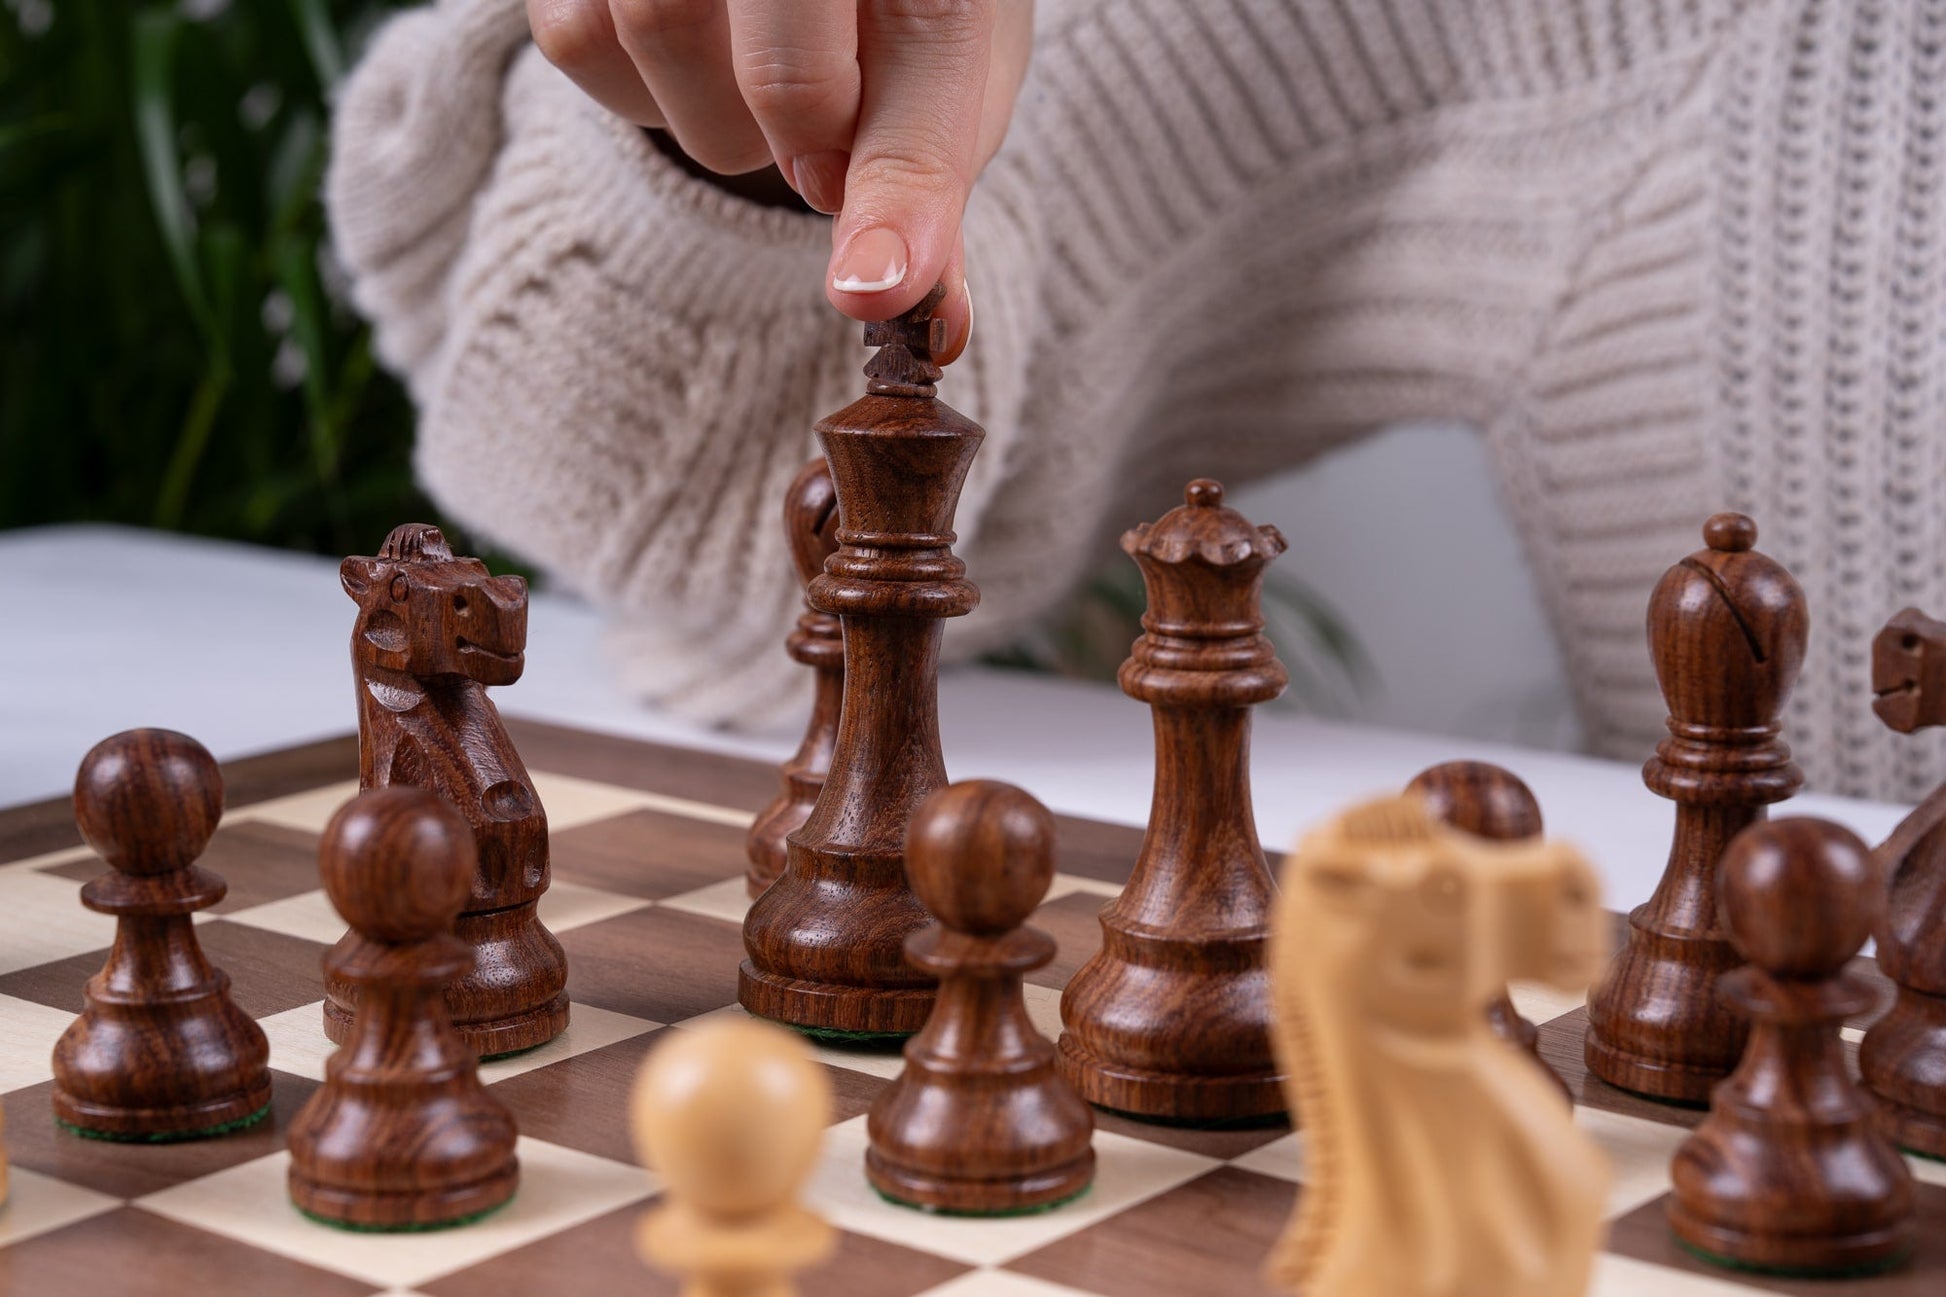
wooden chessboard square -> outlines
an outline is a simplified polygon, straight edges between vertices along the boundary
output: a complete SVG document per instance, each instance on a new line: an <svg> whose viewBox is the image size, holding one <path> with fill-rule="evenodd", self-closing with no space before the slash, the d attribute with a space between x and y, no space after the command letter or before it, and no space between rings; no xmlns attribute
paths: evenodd
<svg viewBox="0 0 1946 1297"><path fill-rule="evenodd" d="M928 1291L920 1297L1097 1297L1092 1293L1005 1270L985 1268L968 1272Z"/></svg>
<svg viewBox="0 0 1946 1297"><path fill-rule="evenodd" d="M61 1229L82 1220L113 1211L121 1204L117 1198L40 1173L16 1163L10 1170L10 1195L0 1214L0 1248L9 1249L0 1256L0 1282L12 1276L13 1246L26 1240ZM15 1290L0 1283L0 1291L28 1293L29 1289Z"/></svg>
<svg viewBox="0 0 1946 1297"><path fill-rule="evenodd" d="M1668 1197L1665 1193L1612 1223L1606 1251L1683 1273L1735 1282L1741 1288L1798 1297L1824 1297L1832 1291L1833 1280L1772 1276L1713 1266L1677 1244L1667 1222ZM1946 1272L1946 1187L1922 1181L1916 1184L1915 1252L1906 1266L1880 1275L1847 1279L1843 1285L1847 1297L1940 1297L1940 1275Z"/></svg>
<svg viewBox="0 0 1946 1297"><path fill-rule="evenodd" d="M575 1292L594 1294L643 1294L647 1297L676 1297L681 1288L676 1278L644 1265L635 1251L635 1231L652 1202L625 1207L548 1238L421 1286L427 1297L529 1297L558 1290L562 1274L573 1274ZM805 1274L797 1286L801 1297L914 1297L967 1270L963 1265L889 1242L840 1231L832 1261Z"/></svg>
<svg viewBox="0 0 1946 1297"><path fill-rule="evenodd" d="M850 1231L920 1249L970 1265L1000 1265L1122 1213L1141 1200L1163 1193L1218 1165L1211 1159L1151 1142L1098 1131L1093 1139L1098 1163L1095 1183L1084 1195L1053 1210L1013 1217L977 1218L939 1215L888 1202L877 1194L865 1178L863 1162L868 1140L863 1117L831 1126L806 1195L836 1225Z"/></svg>
<svg viewBox="0 0 1946 1297"><path fill-rule="evenodd" d="M1575 1124L1601 1147L1608 1160L1612 1179L1604 1215L1615 1218L1667 1192L1669 1185L1669 1165L1679 1144L1690 1134L1688 1127L1643 1119L1584 1104L1575 1107Z"/></svg>
<svg viewBox="0 0 1946 1297"><path fill-rule="evenodd" d="M1042 903L1028 922L1048 933L1057 941L1057 953L1050 963L1027 974L1027 980L1032 984L1059 989L1064 987L1074 974L1100 947L1102 939L1099 917L1109 898L1096 893L1076 891Z"/></svg>
<svg viewBox="0 0 1946 1297"><path fill-rule="evenodd" d="M513 1200L489 1216L461 1228L398 1234L348 1232L307 1219L290 1204L287 1187L288 1153L281 1152L141 1198L136 1205L158 1215L297 1262L322 1268L380 1287L415 1287L525 1246L647 1196L658 1188L652 1176L638 1168L524 1137L518 1142L521 1182Z"/></svg>
<svg viewBox="0 0 1946 1297"><path fill-rule="evenodd" d="M112 1142L82 1137L56 1123L51 1110L52 1081L6 1095L7 1141L12 1163L120 1199L132 1199L271 1154L284 1147L289 1121L317 1087L311 1079L272 1070L272 1114L252 1125L211 1139L155 1144Z"/></svg>
<svg viewBox="0 0 1946 1297"><path fill-rule="evenodd" d="M747 825L711 822L651 809L638 809L564 831L551 833L551 857L554 879L648 900L660 900L743 875Z"/></svg>
<svg viewBox="0 0 1946 1297"><path fill-rule="evenodd" d="M272 823L227 817L197 863L224 878L229 892L209 912L227 914L310 891L318 887L317 834ZM45 873L84 883L106 872L108 867L93 855L43 869Z"/></svg>
<svg viewBox="0 0 1946 1297"><path fill-rule="evenodd" d="M481 1063L480 1075L488 1085L553 1065L658 1028L662 1024L615 1013L593 1005L572 1004L568 1028L545 1045ZM323 1000L317 1001L258 1020L269 1041L271 1061L274 1068L322 1081L327 1061L337 1048L324 1033L322 1021Z"/></svg>
<svg viewBox="0 0 1946 1297"><path fill-rule="evenodd" d="M767 805L779 789L775 765L696 749L681 748L542 722L502 712L510 735L530 770L570 775L652 795L738 811L749 817Z"/></svg>
<svg viewBox="0 0 1946 1297"><path fill-rule="evenodd" d="M667 1023L683 1021L736 1002L738 968L743 957L742 933L737 924L655 905L559 934L569 962L569 995L576 1004L592 1004L636 1017Z"/></svg>
<svg viewBox="0 0 1946 1297"><path fill-rule="evenodd" d="M196 932L205 956L213 966L230 974L234 1002L253 1018L273 1014L323 997L321 961L326 945L222 919L197 925ZM107 954L105 947L0 977L0 993L45 1004L74 1014L85 1008L84 992L87 981L101 970Z"/></svg>
<svg viewBox="0 0 1946 1297"><path fill-rule="evenodd" d="M1561 1016L1538 1024L1540 1055L1567 1084L1578 1107L1592 1107L1649 1122L1692 1128L1707 1114L1704 1108L1661 1103L1609 1085L1588 1071L1584 1054L1588 1010L1583 1006Z"/></svg>
<svg viewBox="0 0 1946 1297"><path fill-rule="evenodd" d="M275 1293L279 1297L361 1297L372 1290L367 1283L134 1208L123 1207L8 1248L4 1275L9 1291L24 1294L114 1293L116 1297L179 1297L186 1293L226 1292L260 1294Z"/></svg>
<svg viewBox="0 0 1946 1297"><path fill-rule="evenodd" d="M1099 822L1066 815L1057 815L1055 859L1058 870L1062 873L1099 880L1120 886L1127 882L1144 838L1144 830L1130 826Z"/></svg>
<svg viewBox="0 0 1946 1297"><path fill-rule="evenodd" d="M41 1083L52 1077L51 1056L55 1044L75 1017L74 1013L17 997L0 994L0 1095Z"/></svg>
<svg viewBox="0 0 1946 1297"><path fill-rule="evenodd" d="M5 915L7 940L0 944L0 974L10 974L90 951L105 950L114 938L114 919L85 909L79 901L79 887L71 880L36 869L0 872L0 915Z"/></svg>
<svg viewBox="0 0 1946 1297"><path fill-rule="evenodd" d="M1187 1293L1222 1293L1229 1297L1276 1293L1258 1274L1262 1261L1289 1219L1299 1188L1293 1183L1226 1165L1210 1171L1007 1263L1007 1269L1060 1283L1134 1297L1179 1297Z"/></svg>

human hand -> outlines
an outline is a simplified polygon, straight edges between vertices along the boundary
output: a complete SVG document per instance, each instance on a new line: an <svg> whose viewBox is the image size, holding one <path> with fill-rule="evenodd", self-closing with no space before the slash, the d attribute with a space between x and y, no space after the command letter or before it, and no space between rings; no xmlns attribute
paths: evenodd
<svg viewBox="0 0 1946 1297"><path fill-rule="evenodd" d="M534 38L542 53L599 103L632 123L668 129L691 159L716 174L738 174L774 164L809 205L836 216L826 290L834 307L860 320L888 318L914 306L937 281L949 290L938 314L948 323L946 361L958 356L971 327L960 224L970 187L1001 142L1028 62L1033 0L525 0Z"/></svg>

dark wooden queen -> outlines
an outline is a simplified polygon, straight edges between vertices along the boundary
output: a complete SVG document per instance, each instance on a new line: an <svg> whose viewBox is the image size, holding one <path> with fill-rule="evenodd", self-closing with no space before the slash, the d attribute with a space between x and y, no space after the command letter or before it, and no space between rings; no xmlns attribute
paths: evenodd
<svg viewBox="0 0 1946 1297"><path fill-rule="evenodd" d="M953 518L964 478L985 432L934 397L940 370L931 357L944 344L944 324L931 316L944 294L937 287L916 308L895 320L867 325L865 342L881 349L866 366L868 394L815 426L835 484L839 513L838 548L808 589L809 604L843 622L843 701L830 771L808 821L788 839L785 871L753 904L745 922L738 1000L751 1013L805 1030L860 1034L912 1034L922 1027L936 998L933 980L904 959L905 938L931 921L906 881L904 839L912 811L946 781L938 734L937 673L944 618L971 612L979 595L951 550Z"/></svg>
<svg viewBox="0 0 1946 1297"><path fill-rule="evenodd" d="M1260 597L1265 566L1287 546L1275 528L1254 526L1224 503L1220 484L1200 478L1188 485L1185 505L1124 535L1121 544L1141 567L1149 599L1141 635L1118 676L1125 693L1152 706L1156 739L1154 792L1147 833L1127 887L1102 913L1103 946L1070 980L1061 1002L1065 1030L1058 1043L1061 1072L1088 1101L1114 1110L1170 1121L1214 1121L1271 1116L1283 1111L1282 1075L1272 1054L1266 952L1274 885L1255 829L1248 775L1250 706L1278 697L1288 678L1263 630Z"/></svg>

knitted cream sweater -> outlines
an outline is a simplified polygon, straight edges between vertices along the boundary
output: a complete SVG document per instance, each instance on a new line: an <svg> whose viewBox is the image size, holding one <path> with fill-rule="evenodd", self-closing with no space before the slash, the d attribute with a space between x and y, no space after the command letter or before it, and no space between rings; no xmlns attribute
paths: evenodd
<svg viewBox="0 0 1946 1297"><path fill-rule="evenodd" d="M1890 736L1869 713L1869 640L1886 615L1911 602L1946 615L1945 0L1041 0L1032 70L1009 137L972 198L965 227L976 331L941 393L990 432L962 498L959 546L986 597L948 642L961 655L1005 642L1064 598L1125 525L1166 509L1191 475L1239 481L1300 463L1392 420L1448 416L1483 429L1599 749L1637 759L1657 740L1663 716L1643 636L1647 592L1716 508L1746 510L1807 590L1815 628L1786 733L1818 788L1912 799L1946 775L1941 743ZM614 610L628 679L644 693L702 716L748 719L792 701L801 675L777 647L798 597L778 529L782 488L812 449L809 425L859 392L860 332L824 304L825 220L746 205L674 169L633 129L589 102L527 43L519 0L443 0L387 25L342 95L328 195L337 244L387 361L406 375L423 412L417 461L426 484L456 517Z"/></svg>

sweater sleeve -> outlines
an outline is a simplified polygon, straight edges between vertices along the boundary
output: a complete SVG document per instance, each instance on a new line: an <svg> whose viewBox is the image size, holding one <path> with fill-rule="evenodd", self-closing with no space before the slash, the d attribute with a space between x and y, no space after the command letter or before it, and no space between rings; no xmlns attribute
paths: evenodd
<svg viewBox="0 0 1946 1297"><path fill-rule="evenodd" d="M358 305L373 318L383 358L405 375L420 411L415 462L421 481L452 518L608 612L611 653L628 686L655 703L709 722L765 723L797 705L806 683L780 646L802 597L783 542L780 503L790 479L815 450L812 424L862 391L860 326L833 313L822 294L829 219L750 204L681 171L637 129L595 105L523 39L519 0L447 0L388 25L347 87L337 118L328 204ZM953 369L944 395L989 429L981 459L962 496L960 535L969 541L1006 461L1024 380L1023 343L982 339ZM1018 319L1013 288L993 282L978 306ZM984 220L989 237L1021 243L1010 220Z"/></svg>

